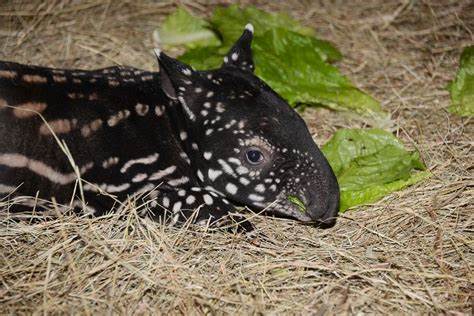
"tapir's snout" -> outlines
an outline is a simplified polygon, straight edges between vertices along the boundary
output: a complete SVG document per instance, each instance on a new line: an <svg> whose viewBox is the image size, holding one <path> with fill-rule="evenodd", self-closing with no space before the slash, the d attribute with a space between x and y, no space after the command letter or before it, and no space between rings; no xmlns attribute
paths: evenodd
<svg viewBox="0 0 474 316"><path fill-rule="evenodd" d="M331 227L335 224L339 209L340 203L340 191L336 176L326 159L322 156L323 160L318 169L317 173L312 181L308 181L304 196L304 200L306 201L306 212L312 220L322 227Z"/></svg>
<svg viewBox="0 0 474 316"><path fill-rule="evenodd" d="M336 177L334 175L333 179L325 179L329 182L327 185L323 185L324 188L314 189L312 188L308 193L309 197L306 211L313 221L317 222L322 227L331 227L335 224L339 209L340 193Z"/></svg>

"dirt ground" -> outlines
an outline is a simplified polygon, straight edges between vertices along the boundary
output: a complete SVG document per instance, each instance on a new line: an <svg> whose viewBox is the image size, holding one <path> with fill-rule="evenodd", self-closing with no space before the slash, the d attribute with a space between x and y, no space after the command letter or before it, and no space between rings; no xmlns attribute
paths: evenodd
<svg viewBox="0 0 474 316"><path fill-rule="evenodd" d="M391 115L395 132L409 147L418 149L433 175L429 180L391 195L372 205L355 209L343 214L334 228L322 231L294 221L258 216L252 220L268 238L251 242L244 236L165 227L138 217L133 205L126 213L97 219L63 216L47 221L14 221L4 216L0 218L0 314L56 313L191 314L361 314L473 314L474 156L473 150L474 128L472 118L462 118L448 114L449 95L445 88L455 73L462 48L474 42L474 2L470 0L406 0L302 1L240 1L271 11L284 11L317 30L320 37L334 43L346 56L337 66L360 87L377 98ZM144 0L124 1L83 0L13 1L0 1L0 59L59 67L97 68L118 64L153 69L157 67L153 53L152 32L167 14L174 10L177 2ZM338 128L367 126L365 122L352 116L321 109L309 109L303 115L320 145ZM197 15L206 16L217 5L232 1L179 1Z"/></svg>

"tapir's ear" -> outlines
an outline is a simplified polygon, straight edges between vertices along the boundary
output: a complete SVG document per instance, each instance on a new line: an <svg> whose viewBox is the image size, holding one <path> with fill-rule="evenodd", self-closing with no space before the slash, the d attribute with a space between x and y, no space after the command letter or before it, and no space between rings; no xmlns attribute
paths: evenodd
<svg viewBox="0 0 474 316"><path fill-rule="evenodd" d="M158 49L155 49L154 51L159 63L160 69L160 73L161 87L167 96L173 99L177 99L181 95L183 95L186 90L186 86L192 85L194 79L197 73L189 66L175 59L168 56L162 52Z"/></svg>
<svg viewBox="0 0 474 316"><path fill-rule="evenodd" d="M224 58L224 62L222 67L235 66L244 70L254 71L254 65L252 56L251 45L254 30L252 24L247 24L243 33L233 46L228 53Z"/></svg>
<svg viewBox="0 0 474 316"><path fill-rule="evenodd" d="M199 77L198 73L189 66L170 57L163 53L158 49L154 49L159 63L160 69L160 74L161 88L169 98L179 100L190 120L195 121L196 117L187 104L185 97L186 90L191 88L195 82ZM189 97L189 90L187 94Z"/></svg>

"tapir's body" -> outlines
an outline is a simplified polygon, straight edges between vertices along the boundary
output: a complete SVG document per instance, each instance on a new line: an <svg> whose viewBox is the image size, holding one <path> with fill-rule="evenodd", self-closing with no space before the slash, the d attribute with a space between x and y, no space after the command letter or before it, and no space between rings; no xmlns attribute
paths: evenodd
<svg viewBox="0 0 474 316"><path fill-rule="evenodd" d="M198 72L162 54L158 54L161 72L149 72L127 67L114 67L94 71L53 69L0 62L0 197L33 196L54 201L61 205L73 205L95 214L102 214L129 197L138 197L139 204L145 202L152 216L159 217L166 213L173 224L191 218L196 223L214 222L234 211L235 204L261 209L267 208L274 213L306 221L331 221L337 214L339 194L337 183L330 167L312 140L304 124L297 114L267 86L252 74L253 66L250 52L251 28L248 28L230 52L222 68L216 71ZM287 201L289 195L297 195L309 207L306 213ZM78 174L84 180L78 183ZM59 146L63 140L67 147Z"/></svg>
<svg viewBox="0 0 474 316"><path fill-rule="evenodd" d="M159 74L123 67L115 67L95 71L73 70L61 70L28 66L0 61L0 84L2 111L0 115L1 151L0 160L3 195L18 186L17 193L35 196L39 190L41 198L50 199L54 197L59 204L68 204L74 192L76 176L67 155L62 151L53 133L66 144L84 179L123 201L129 196L150 191L166 184L171 180L178 181L180 185L195 183L194 174L180 140L180 109L172 105L156 83L159 79ZM89 207L98 212L109 211L115 200L97 194L97 188L83 182L83 187ZM6 105L15 106L9 109ZM184 175L189 178L185 182Z"/></svg>

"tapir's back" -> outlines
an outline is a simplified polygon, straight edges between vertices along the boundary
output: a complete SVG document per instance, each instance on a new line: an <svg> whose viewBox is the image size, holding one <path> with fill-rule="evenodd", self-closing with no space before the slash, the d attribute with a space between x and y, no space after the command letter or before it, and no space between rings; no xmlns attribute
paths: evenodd
<svg viewBox="0 0 474 316"><path fill-rule="evenodd" d="M35 195L39 190L41 197L70 198L74 187L76 176L73 171L71 162L58 143L58 139L64 140L82 174L93 172L95 182L110 182L111 172L107 164L112 164L117 160L126 161L138 156L148 155L153 149L150 143L156 133L148 128L146 137L140 134L140 129L134 125L143 126L147 114L163 101L163 93L152 83L158 81L158 74L131 68L114 67L93 71L53 69L0 61L0 182L2 194L20 185L15 191L27 195Z"/></svg>

